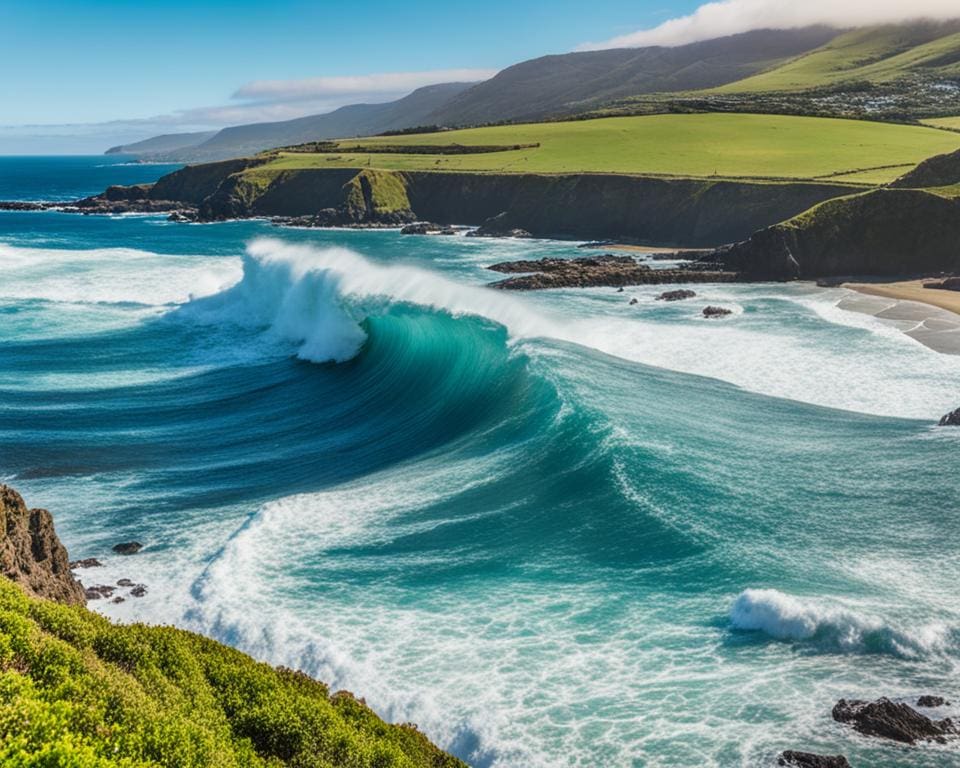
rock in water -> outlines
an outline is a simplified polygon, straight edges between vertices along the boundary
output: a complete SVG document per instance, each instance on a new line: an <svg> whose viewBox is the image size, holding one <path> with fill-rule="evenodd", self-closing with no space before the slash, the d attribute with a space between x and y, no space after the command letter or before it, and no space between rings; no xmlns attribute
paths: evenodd
<svg viewBox="0 0 960 768"><path fill-rule="evenodd" d="M950 702L939 696L929 695L923 695L918 698L917 702L917 706L928 708L935 708L951 704Z"/></svg>
<svg viewBox="0 0 960 768"><path fill-rule="evenodd" d="M72 569L80 569L96 567L102 567L102 563L96 558L88 558L75 561L69 562L69 567Z"/></svg>
<svg viewBox="0 0 960 768"><path fill-rule="evenodd" d="M685 289L678 289L665 292L658 296L656 300L671 302L683 300L696 297L697 294L694 291Z"/></svg>
<svg viewBox="0 0 960 768"><path fill-rule="evenodd" d="M57 536L50 513L42 509L28 509L20 495L5 484L0 487L0 572L22 586L24 590L33 595L69 604L83 604L85 600L83 587L72 576L67 552Z"/></svg>
<svg viewBox="0 0 960 768"><path fill-rule="evenodd" d="M852 768L844 755L828 756L811 753L788 750L781 753L778 759L778 765L794 768Z"/></svg>
<svg viewBox="0 0 960 768"><path fill-rule="evenodd" d="M956 410L943 416L939 422L939 426L960 426L960 409Z"/></svg>
<svg viewBox="0 0 960 768"><path fill-rule="evenodd" d="M945 742L947 737L958 733L956 726L949 718L935 721L919 713L907 704L894 702L886 698L881 698L873 702L841 699L832 710L833 719L839 722L848 724L864 735L890 739L903 743L914 744L918 741L930 741Z"/></svg>
<svg viewBox="0 0 960 768"><path fill-rule="evenodd" d="M732 310L724 308L712 306L708 306L702 312L703 316L709 318L713 318L726 316L732 314Z"/></svg>
<svg viewBox="0 0 960 768"><path fill-rule="evenodd" d="M131 555L135 554L141 550L143 546L141 543L134 541L132 542L126 542L117 544L112 548L114 552L123 555Z"/></svg>

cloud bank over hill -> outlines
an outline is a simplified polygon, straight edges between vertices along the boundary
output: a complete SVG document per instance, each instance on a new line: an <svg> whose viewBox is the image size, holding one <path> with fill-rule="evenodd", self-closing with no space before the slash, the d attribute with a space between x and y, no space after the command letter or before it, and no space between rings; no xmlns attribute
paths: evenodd
<svg viewBox="0 0 960 768"><path fill-rule="evenodd" d="M650 46L675 46L764 28L788 29L820 24L843 28L926 19L941 20L960 18L960 3L954 0L803 0L725 0L703 4L692 14L671 19L655 27L616 37L603 42L585 43L579 50Z"/></svg>

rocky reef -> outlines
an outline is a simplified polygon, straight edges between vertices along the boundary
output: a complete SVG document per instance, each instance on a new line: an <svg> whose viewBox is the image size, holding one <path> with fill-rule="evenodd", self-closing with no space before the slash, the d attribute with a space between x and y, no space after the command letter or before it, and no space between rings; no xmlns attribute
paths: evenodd
<svg viewBox="0 0 960 768"><path fill-rule="evenodd" d="M949 718L937 721L927 717L903 702L895 702L884 697L872 702L856 700L841 700L833 707L832 716L835 721L852 726L855 730L864 735L888 739L911 745L924 741L933 741L944 743L948 738L960 735L957 725Z"/></svg>
<svg viewBox="0 0 960 768"><path fill-rule="evenodd" d="M789 768L852 768L844 755L837 755L831 756L791 750L786 750L778 758L777 765Z"/></svg>
<svg viewBox="0 0 960 768"><path fill-rule="evenodd" d="M11 488L0 484L0 513L3 525L0 531L0 571L5 577L18 583L28 594L68 604L81 604L85 602L84 591L80 584L73 578L66 549L58 539L50 513L43 509L28 509L22 497Z"/></svg>
<svg viewBox="0 0 960 768"><path fill-rule="evenodd" d="M518 275L490 284L495 288L505 290L537 290L554 288L621 287L636 285L655 285L677 283L702 283L733 282L739 280L737 273L697 269L653 269L631 257L605 254L600 256L569 259L549 258L498 263L488 267L491 271Z"/></svg>

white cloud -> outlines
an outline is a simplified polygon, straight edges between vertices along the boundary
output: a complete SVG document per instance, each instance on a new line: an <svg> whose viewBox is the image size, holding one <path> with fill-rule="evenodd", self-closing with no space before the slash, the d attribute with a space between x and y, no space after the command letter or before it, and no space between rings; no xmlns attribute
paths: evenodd
<svg viewBox="0 0 960 768"><path fill-rule="evenodd" d="M431 71L390 73L350 76L319 77L290 80L265 80L248 83L237 90L233 95L234 99L253 101L279 101L327 99L348 97L379 96L406 93L424 86L448 82L472 82L488 79L497 73L494 69L449 69Z"/></svg>
<svg viewBox="0 0 960 768"><path fill-rule="evenodd" d="M822 24L843 28L913 20L923 18L941 20L960 18L960 3L955 0L814 0L723 0L702 5L693 14L672 19L652 28L613 38L604 42L583 44L578 50L584 50L661 45L673 46L765 28L786 29Z"/></svg>

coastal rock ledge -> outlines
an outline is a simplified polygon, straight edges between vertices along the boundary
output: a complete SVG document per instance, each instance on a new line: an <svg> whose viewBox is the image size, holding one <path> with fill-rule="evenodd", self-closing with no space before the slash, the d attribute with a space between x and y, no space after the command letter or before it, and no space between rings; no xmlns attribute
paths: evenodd
<svg viewBox="0 0 960 768"><path fill-rule="evenodd" d="M68 604L85 604L85 597L83 587L73 578L66 549L57 537L50 513L43 509L28 509L22 497L11 488L0 484L0 514L2 521L0 544L0 573L21 585L24 590L32 595Z"/></svg>
<svg viewBox="0 0 960 768"><path fill-rule="evenodd" d="M812 753L787 750L779 756L777 765L789 768L851 768L850 764L844 755L829 756Z"/></svg>
<svg viewBox="0 0 960 768"><path fill-rule="evenodd" d="M841 699L833 708L832 715L835 721L850 725L863 735L889 739L907 744L914 744L921 741L933 741L944 744L948 737L960 735L960 731L950 718L935 721L918 712L905 703L892 701L886 698L881 698L873 702Z"/></svg>

